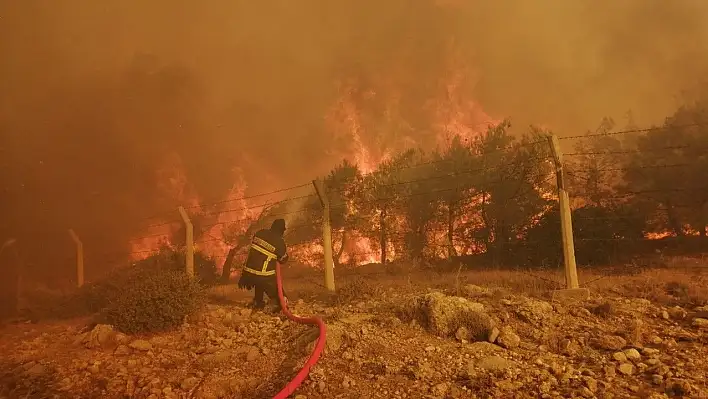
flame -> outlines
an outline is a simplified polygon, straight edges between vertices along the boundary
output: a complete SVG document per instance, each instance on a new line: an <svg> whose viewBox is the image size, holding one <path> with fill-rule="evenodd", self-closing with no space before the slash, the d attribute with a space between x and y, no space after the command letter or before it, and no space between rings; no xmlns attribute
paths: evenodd
<svg viewBox="0 0 708 399"><path fill-rule="evenodd" d="M393 149L402 149L416 144L415 140L400 133L406 131L405 122L399 117L398 108L401 94L391 82L382 77L381 91L369 90L361 91L351 82L343 82L339 88L339 97L332 105L325 118L328 129L340 143L344 143L343 154L354 160L364 175L373 172L383 162L391 158ZM449 71L441 81L439 95L429 101L427 107L434 121L435 140L439 148L447 148L455 135L469 141L486 130L488 126L501 122L492 118L474 101L466 95L475 75L460 62L461 58L454 51L450 51ZM204 233L197 236L196 249L216 258L225 258L230 246L221 240L226 229L244 232L262 210L254 202L243 198L248 185L240 170L235 169L235 182L223 203L216 212L216 217ZM166 160L158 176L167 195L189 209L194 214L203 213L203 207L198 196L192 191L184 173L181 159L175 154ZM357 265L381 262L379 243L355 232L349 232L349 238L345 245L340 261ZM170 238L180 225L157 223L141 234L149 237L135 240L131 243L134 260L144 258L157 251L162 245L171 245ZM290 251L294 258L312 266L322 265L323 248L320 240L292 247ZM354 97L366 100L376 99L378 104L384 104L382 126L370 126ZM389 228L393 233L388 237L387 259L394 260L401 255L395 236L405 224L405 220L394 220ZM471 222L480 225L481 219L471 210L456 221L455 229ZM374 137L382 137L381 131L386 129L399 133L395 143L371 142ZM430 230L430 242L438 243L441 236L446 240L446 230L439 226ZM466 244L454 242L458 255L480 250L473 244ZM446 243L435 245L432 250L435 256L446 257ZM286 212L291 214L304 206L304 201L293 201ZM371 226L377 226L379 221L372 217ZM286 223L290 222L295 215L288 215Z"/></svg>
<svg viewBox="0 0 708 399"><path fill-rule="evenodd" d="M338 138L348 143L348 148L345 150L347 154L352 156L354 161L359 167L362 173L369 173L375 170L377 166L391 155L389 151L383 151L376 155L369 144L365 143L362 135L365 133L361 114L353 98L354 88L351 84L340 84L339 91L339 97L330 109L326 119L330 131ZM373 97L378 94L370 90L364 94L364 98Z"/></svg>

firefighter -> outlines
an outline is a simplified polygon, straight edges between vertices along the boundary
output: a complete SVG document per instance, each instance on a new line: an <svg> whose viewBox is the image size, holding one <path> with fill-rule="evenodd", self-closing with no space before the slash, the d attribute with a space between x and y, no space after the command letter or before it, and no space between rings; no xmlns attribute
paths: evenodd
<svg viewBox="0 0 708 399"><path fill-rule="evenodd" d="M254 301L252 305L254 309L265 309L263 294L267 294L270 301L278 303L274 310L277 312L281 310L277 287L276 273L275 269L276 261L284 265L288 260L287 248L283 238L286 228L285 219L275 219L269 229L263 229L256 232L252 240L249 252L238 284L239 288L255 289ZM287 304L287 299L283 294Z"/></svg>

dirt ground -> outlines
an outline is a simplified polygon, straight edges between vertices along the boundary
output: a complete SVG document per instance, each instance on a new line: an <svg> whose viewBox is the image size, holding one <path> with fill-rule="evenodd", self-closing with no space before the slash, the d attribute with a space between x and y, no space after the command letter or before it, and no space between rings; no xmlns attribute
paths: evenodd
<svg viewBox="0 0 708 399"><path fill-rule="evenodd" d="M592 292L589 300L577 303L551 302L550 293L562 280L561 273L493 270L440 273L398 270L394 273L337 271L338 295L330 296L321 286L322 277L312 271L286 271L285 285L295 314L322 316L328 326L327 350L293 398L662 398L667 397L708 398L708 273L707 262L694 259L676 259L652 270L628 266L592 272L580 270L580 278ZM310 327L294 324L279 314L252 312L247 306L251 295L230 285L211 289L209 306L175 331L147 336L127 336L116 332L109 326L92 326L87 318L56 322L14 322L0 328L0 398L271 398L295 375L309 355L318 333ZM485 333L482 337L469 333L479 326L460 316L462 311L484 318ZM430 304L426 309L411 309L421 303ZM423 319L412 316L417 311Z"/></svg>

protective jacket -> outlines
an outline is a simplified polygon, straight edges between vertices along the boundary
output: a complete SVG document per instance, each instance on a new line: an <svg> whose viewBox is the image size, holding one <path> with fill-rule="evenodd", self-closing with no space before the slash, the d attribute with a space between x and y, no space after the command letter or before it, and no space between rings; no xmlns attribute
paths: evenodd
<svg viewBox="0 0 708 399"><path fill-rule="evenodd" d="M264 229L258 231L253 237L243 271L250 274L258 276L272 276L276 273L275 269L276 261L280 262L281 264L286 263L289 257L287 253L286 245L281 233L270 229Z"/></svg>

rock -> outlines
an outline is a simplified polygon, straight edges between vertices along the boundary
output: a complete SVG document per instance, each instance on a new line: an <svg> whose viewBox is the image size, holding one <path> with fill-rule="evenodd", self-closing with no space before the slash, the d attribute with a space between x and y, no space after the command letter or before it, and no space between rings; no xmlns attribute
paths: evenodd
<svg viewBox="0 0 708 399"><path fill-rule="evenodd" d="M670 317L669 313L665 310L661 312L661 318L666 319L664 320L668 320Z"/></svg>
<svg viewBox="0 0 708 399"><path fill-rule="evenodd" d="M128 344L129 340L129 337L126 335L122 333L116 333L115 338L115 342L120 345L123 345Z"/></svg>
<svg viewBox="0 0 708 399"><path fill-rule="evenodd" d="M625 350L624 353L627 359L634 361L637 361L641 359L641 355L640 354L636 349L632 348Z"/></svg>
<svg viewBox="0 0 708 399"><path fill-rule="evenodd" d="M641 353L646 356L648 356L655 355L659 353L659 351L658 349L645 347L646 348L642 348Z"/></svg>
<svg viewBox="0 0 708 399"><path fill-rule="evenodd" d="M612 315L617 312L612 302L605 302L599 305L598 305L592 309L592 313L598 316L606 317L607 316Z"/></svg>
<svg viewBox="0 0 708 399"><path fill-rule="evenodd" d="M189 391L195 387L196 387L199 382L199 379L195 377L188 377L182 381L180 385L181 389L185 391Z"/></svg>
<svg viewBox="0 0 708 399"><path fill-rule="evenodd" d="M677 320L682 320L686 318L688 314L686 310L678 306L677 306L670 308L668 312L671 318Z"/></svg>
<svg viewBox="0 0 708 399"><path fill-rule="evenodd" d="M246 352L246 361L248 362L252 362L259 358L260 354L259 350L255 347L249 347L247 351Z"/></svg>
<svg viewBox="0 0 708 399"><path fill-rule="evenodd" d="M694 318L692 322L692 326L697 327L703 329L708 329L708 319L700 318Z"/></svg>
<svg viewBox="0 0 708 399"><path fill-rule="evenodd" d="M90 349L101 348L105 348L110 346L115 343L116 333L111 325L102 324L98 324L87 334L83 337L83 342L86 347Z"/></svg>
<svg viewBox="0 0 708 399"><path fill-rule="evenodd" d="M559 349L562 354L567 356L571 356L575 354L580 351L581 347L578 343L570 339L562 339L559 343Z"/></svg>
<svg viewBox="0 0 708 399"><path fill-rule="evenodd" d="M129 355L131 352L130 348L126 345L120 345L115 349L114 354L114 355L118 356L122 356Z"/></svg>
<svg viewBox="0 0 708 399"><path fill-rule="evenodd" d="M463 326L459 328L455 334L456 339L461 342L469 341L471 336L469 330L465 327Z"/></svg>
<svg viewBox="0 0 708 399"><path fill-rule="evenodd" d="M481 341L479 342L475 342L468 345L467 348L472 351L478 353L498 353L504 351L498 346L488 342Z"/></svg>
<svg viewBox="0 0 708 399"><path fill-rule="evenodd" d="M488 342L491 343L495 343L498 338L500 334L500 330L498 328L494 327L489 331L489 333L487 339Z"/></svg>
<svg viewBox="0 0 708 399"><path fill-rule="evenodd" d="M350 389L350 388L355 386L356 384L354 380L350 377L349 376L345 376L342 383L342 387L345 389Z"/></svg>
<svg viewBox="0 0 708 399"><path fill-rule="evenodd" d="M449 392L450 388L448 383L443 382L436 385L432 387L431 391L434 395L439 397L443 397Z"/></svg>
<svg viewBox="0 0 708 399"><path fill-rule="evenodd" d="M132 341L129 345L129 347L136 350L146 352L151 350L152 348L152 344L148 341L140 339Z"/></svg>
<svg viewBox="0 0 708 399"><path fill-rule="evenodd" d="M614 360L615 360L619 362L625 362L628 360L626 354L623 352L614 352L612 356Z"/></svg>
<svg viewBox="0 0 708 399"><path fill-rule="evenodd" d="M441 337L448 337L454 335L460 327L466 327L470 333L471 339L478 340L486 340L490 330L494 327L494 323L490 316L486 313L482 304L476 303L460 297L448 296L439 292L433 292L414 299L412 307L416 315L422 319L431 333Z"/></svg>
<svg viewBox="0 0 708 399"><path fill-rule="evenodd" d="M642 320L634 318L631 323L626 334L627 339L635 346L641 346L643 339L644 324Z"/></svg>
<svg viewBox="0 0 708 399"><path fill-rule="evenodd" d="M594 394L598 389L598 384L597 380L591 377L585 377L584 380L585 385L590 392Z"/></svg>
<svg viewBox="0 0 708 399"><path fill-rule="evenodd" d="M630 363L623 363L618 366L618 371L624 375L630 375L634 373L634 366Z"/></svg>
<svg viewBox="0 0 708 399"><path fill-rule="evenodd" d="M473 361L469 363L468 368L469 375L473 375L473 369L476 367L488 371L499 371L517 367L517 363L511 360L506 359L499 356L487 356L477 361Z"/></svg>
<svg viewBox="0 0 708 399"><path fill-rule="evenodd" d="M550 303L543 301L532 299L526 299L518 308L516 311L517 315L522 319L532 324L540 325L544 323L552 317L553 313L553 307Z"/></svg>
<svg viewBox="0 0 708 399"><path fill-rule="evenodd" d="M589 343L592 347L599 349L610 350L617 351L623 349L627 344L626 340L620 336L614 335L602 335L604 336L597 337L590 340Z"/></svg>
<svg viewBox="0 0 708 399"><path fill-rule="evenodd" d="M348 336L345 329L341 326L336 324L328 324L326 333L325 352L328 353L332 353L338 351L343 347L345 342L347 342ZM312 353L313 350L318 341L318 331L315 330L310 334L303 335L300 342L303 346L306 353ZM354 338L357 335L353 335Z"/></svg>
<svg viewBox="0 0 708 399"><path fill-rule="evenodd" d="M47 374L47 368L40 364L34 364L25 371L26 376L27 375L33 377L39 377L43 376Z"/></svg>
<svg viewBox="0 0 708 399"><path fill-rule="evenodd" d="M654 385L660 385L664 382L664 378L662 375L656 374L654 374L651 376L652 382Z"/></svg>
<svg viewBox="0 0 708 399"><path fill-rule="evenodd" d="M504 348L508 349L512 349L516 348L520 345L521 341L520 337L515 333L511 327L506 327L502 329L502 330L497 339L497 344Z"/></svg>

